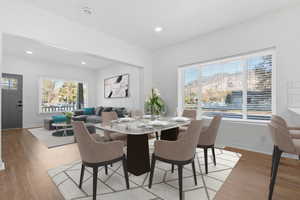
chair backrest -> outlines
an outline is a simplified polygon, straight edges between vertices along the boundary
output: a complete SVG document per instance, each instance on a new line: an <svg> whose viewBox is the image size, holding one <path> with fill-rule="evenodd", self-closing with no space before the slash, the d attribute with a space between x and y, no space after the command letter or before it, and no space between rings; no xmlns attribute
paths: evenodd
<svg viewBox="0 0 300 200"><path fill-rule="evenodd" d="M141 110L132 110L131 113L131 117L142 117L143 115L143 111Z"/></svg>
<svg viewBox="0 0 300 200"><path fill-rule="evenodd" d="M73 127L75 136L79 150L82 160L89 163L92 163L96 162L95 157L94 155L100 152L95 152L95 150L93 147L95 143L94 139L92 138L83 122L79 121L74 121L73 123Z"/></svg>
<svg viewBox="0 0 300 200"><path fill-rule="evenodd" d="M180 158L185 161L186 160L192 159L194 157L197 145L197 142L199 138L202 127L202 121L200 120L193 120L189 126L186 133L181 138L177 140L178 144L178 149L179 149L183 150L179 153L182 155L179 155Z"/></svg>
<svg viewBox="0 0 300 200"><path fill-rule="evenodd" d="M198 145L214 145L215 143L219 128L221 123L221 119L222 119L221 115L215 115L211 121L207 129L201 131L201 134L199 138Z"/></svg>
<svg viewBox="0 0 300 200"><path fill-rule="evenodd" d="M116 112L114 111L110 111L112 112L102 112L102 125L106 126L111 124L109 123L113 120L117 120L118 118L118 116ZM109 140L111 137L111 132L106 130L105 129L104 134Z"/></svg>
<svg viewBox="0 0 300 200"><path fill-rule="evenodd" d="M112 112L102 112L102 124L105 125L109 125L109 123L113 120L117 120L118 118L118 116L116 112L114 111L110 111Z"/></svg>
<svg viewBox="0 0 300 200"><path fill-rule="evenodd" d="M272 118L269 124L268 125L270 131L271 137L275 146L277 146L281 151L289 153L295 153L296 151L295 147L289 132L286 121L281 117L277 115L272 115Z"/></svg>
<svg viewBox="0 0 300 200"><path fill-rule="evenodd" d="M193 120L196 120L197 116L197 110L184 110L182 114L183 117L185 117L189 118Z"/></svg>

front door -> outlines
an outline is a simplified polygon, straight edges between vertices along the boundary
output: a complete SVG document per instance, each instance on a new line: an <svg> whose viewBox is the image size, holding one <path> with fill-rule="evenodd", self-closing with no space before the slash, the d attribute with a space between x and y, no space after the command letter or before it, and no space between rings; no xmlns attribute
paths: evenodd
<svg viewBox="0 0 300 200"><path fill-rule="evenodd" d="M23 92L23 79L22 75L10 74L3 73L2 76L2 129L18 128L22 128L23 102L23 98L22 100Z"/></svg>

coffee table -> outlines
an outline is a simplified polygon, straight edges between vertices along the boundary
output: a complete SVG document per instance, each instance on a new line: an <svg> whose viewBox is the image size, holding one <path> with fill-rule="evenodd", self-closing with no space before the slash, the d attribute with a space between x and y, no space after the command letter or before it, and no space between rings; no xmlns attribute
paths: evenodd
<svg viewBox="0 0 300 200"><path fill-rule="evenodd" d="M62 130L63 132L62 136L68 136L67 131L69 128L72 128L72 124L67 123L63 122L64 123L53 123L52 126L54 126L56 130L57 131ZM55 131L54 133L56 133Z"/></svg>
<svg viewBox="0 0 300 200"><path fill-rule="evenodd" d="M67 123L63 122L64 123L55 123L51 124L56 128L56 131L51 134L54 136L63 136L61 137L68 136L72 136L74 135L73 131L73 127L72 124ZM92 134L96 133L96 129L94 124L92 123L84 123L90 134Z"/></svg>

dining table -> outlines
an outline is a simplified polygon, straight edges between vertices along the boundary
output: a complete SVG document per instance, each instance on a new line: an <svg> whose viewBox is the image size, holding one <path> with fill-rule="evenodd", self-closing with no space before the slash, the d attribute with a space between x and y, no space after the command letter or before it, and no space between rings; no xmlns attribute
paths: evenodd
<svg viewBox="0 0 300 200"><path fill-rule="evenodd" d="M96 128L106 131L113 132L121 133L127 135L127 164L128 172L137 176L150 172L149 140L149 136L155 133L159 134L161 140L168 140L172 141L177 140L178 135L180 126L186 126L190 123L190 119L181 117L161 117L154 119L141 117L139 118L119 118L121 119L111 121L109 124L104 124L100 123L95 125Z"/></svg>

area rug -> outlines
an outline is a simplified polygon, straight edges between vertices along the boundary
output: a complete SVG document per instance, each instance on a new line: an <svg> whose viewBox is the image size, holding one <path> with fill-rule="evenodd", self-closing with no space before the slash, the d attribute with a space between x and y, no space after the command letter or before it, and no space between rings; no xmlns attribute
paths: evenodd
<svg viewBox="0 0 300 200"><path fill-rule="evenodd" d="M73 144L75 142L74 137L75 136L65 136L61 137L53 136L52 133L56 131L50 131L44 128L34 128L32 129L28 129L29 132L34 136L42 143L49 148L52 148L69 144ZM96 130L98 134L102 134L102 131L100 130Z"/></svg>
<svg viewBox="0 0 300 200"><path fill-rule="evenodd" d="M154 173L153 185L151 189L148 188L148 182L149 174L145 174L140 176L135 176L129 173L130 189L126 191L125 181L123 175L123 170L121 162L113 164L113 167L109 167L109 172L107 176L103 168L99 168L97 190L97 199L106 200L154 200L158 199L169 200L174 200L179 199L178 184L178 178L177 170L171 173L171 165L158 161ZM191 165L185 165L183 172L183 180L184 200L212 200L227 178L230 174L232 170L239 160L241 156L240 154L220 149L216 149L216 154L217 164L215 167L212 162L212 154L209 155L209 172L207 175L203 173L204 169L204 159L203 150L198 149L196 159L196 169L198 184L196 187L194 184L193 174ZM86 168L86 169L83 181L82 189L78 189L81 165L80 160L72 163L48 170L49 175L65 199L72 200L87 200L92 199L92 168ZM152 152L153 148L150 147Z"/></svg>

